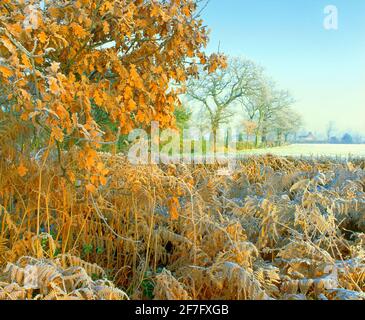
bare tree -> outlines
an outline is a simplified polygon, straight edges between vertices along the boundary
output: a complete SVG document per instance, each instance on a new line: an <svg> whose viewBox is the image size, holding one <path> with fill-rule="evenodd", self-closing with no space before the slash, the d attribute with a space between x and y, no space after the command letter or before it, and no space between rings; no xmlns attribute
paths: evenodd
<svg viewBox="0 0 365 320"><path fill-rule="evenodd" d="M202 112L198 118L201 119L207 118L209 126L212 131L214 140L217 134L217 131L222 125L227 123L237 112L233 106L242 105L247 121L242 123L246 134L246 141L248 141L250 135L255 135L255 146L258 147L261 143L266 144L270 134L275 132L278 141L287 140L290 134L294 133L301 124L300 116L291 109L294 100L288 91L278 90L273 82L266 78L262 69L249 60L237 58L233 59L228 60L228 69L220 70L212 74L202 71L199 78L195 78L190 80L187 85L187 96L189 99L199 103L202 107Z"/></svg>
<svg viewBox="0 0 365 320"><path fill-rule="evenodd" d="M229 59L228 68L223 70L221 69L209 75L206 71L202 71L198 79L191 79L187 85L187 95L190 99L200 103L209 120L209 123L214 137L221 125L227 123L235 113L232 108L234 104L240 97L245 96L253 95L258 87L258 76L260 69L252 62L248 60L237 58Z"/></svg>
<svg viewBox="0 0 365 320"><path fill-rule="evenodd" d="M260 87L254 94L246 96L241 96L240 101L241 105L249 120L256 122L257 126L255 134L255 144L257 148L260 143L266 144L268 134L276 127L275 122L279 119L279 115L287 109L293 104L294 100L288 91L277 90L272 82L263 77L260 80Z"/></svg>
<svg viewBox="0 0 365 320"><path fill-rule="evenodd" d="M287 143L290 135L295 135L299 131L303 124L301 115L289 106L277 111L274 117L273 126L276 136L276 140L279 145L283 143L283 142Z"/></svg>
<svg viewBox="0 0 365 320"><path fill-rule="evenodd" d="M250 142L249 141L250 136L252 136L256 131L257 127L257 123L255 121L251 120L244 120L242 124L246 135L246 143Z"/></svg>

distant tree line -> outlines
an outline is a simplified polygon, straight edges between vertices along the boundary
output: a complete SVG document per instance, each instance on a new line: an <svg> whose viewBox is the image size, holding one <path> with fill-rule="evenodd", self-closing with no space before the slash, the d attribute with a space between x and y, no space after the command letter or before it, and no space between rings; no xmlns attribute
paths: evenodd
<svg viewBox="0 0 365 320"><path fill-rule="evenodd" d="M334 121L330 121L327 126L326 135L327 139L326 143L337 144L352 144L363 143L363 137L359 134L354 134L346 133L341 136L342 135L336 135L336 125Z"/></svg>
<svg viewBox="0 0 365 320"><path fill-rule="evenodd" d="M334 144L354 144L363 143L362 137L357 135L358 136L354 136L349 133L345 133L341 138L335 137L337 136L332 136L328 141L329 143Z"/></svg>

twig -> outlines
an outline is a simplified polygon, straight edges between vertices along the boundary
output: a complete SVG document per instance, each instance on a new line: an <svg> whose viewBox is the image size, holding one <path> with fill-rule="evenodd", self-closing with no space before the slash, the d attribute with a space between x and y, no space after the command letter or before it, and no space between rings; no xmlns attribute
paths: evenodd
<svg viewBox="0 0 365 320"><path fill-rule="evenodd" d="M106 226L116 237L125 241L127 241L135 243L141 243L141 241L137 241L126 238L122 236L115 232L113 228L109 225L105 217L101 212L93 196L93 195L90 194L90 197L95 210L100 219L103 221Z"/></svg>

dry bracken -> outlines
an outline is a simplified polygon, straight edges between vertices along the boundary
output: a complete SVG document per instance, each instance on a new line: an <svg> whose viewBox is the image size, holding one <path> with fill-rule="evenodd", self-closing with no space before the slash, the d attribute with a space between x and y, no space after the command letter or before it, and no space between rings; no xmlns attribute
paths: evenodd
<svg viewBox="0 0 365 320"><path fill-rule="evenodd" d="M57 165L50 158L41 173L36 161L29 168L27 180L6 170L11 164L1 158L0 185L0 261L3 270L0 287L0 299L120 299L130 297L135 299L364 299L365 277L365 177L364 162L360 160L349 163L325 160L317 161L274 157L270 156L242 159L232 175L218 175L222 165L162 165L132 166L123 155L99 154L109 171L107 182L92 193L77 185L76 153L70 152L63 155L64 169L75 172L75 186L57 171ZM23 284L26 276L26 283L38 282L37 288L28 288ZM28 272L29 267L35 267L34 280Z"/></svg>

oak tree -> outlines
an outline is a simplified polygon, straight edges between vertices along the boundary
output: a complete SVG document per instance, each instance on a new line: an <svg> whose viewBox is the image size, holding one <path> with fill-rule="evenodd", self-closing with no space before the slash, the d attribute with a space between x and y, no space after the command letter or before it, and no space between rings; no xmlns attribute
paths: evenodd
<svg viewBox="0 0 365 320"><path fill-rule="evenodd" d="M14 122L11 144L18 144L12 149L2 145L0 152L14 163L20 163L25 154L37 153L42 147L57 149L60 157L62 149L68 149L75 145L80 148L79 167L85 171L95 185L105 182L106 170L98 159L97 150L104 144L113 143L120 134L127 134L134 128L148 128L151 121L159 121L161 127L174 126L174 106L179 104L178 95L180 91L170 84L183 84L188 77L197 73L198 65L202 65L211 73L225 61L221 55L206 56L203 51L208 39L207 30L199 16L197 0L173 0L167 1L147 0L57 0L1 0L0 7L0 122ZM105 123L114 124L113 131ZM22 175L26 173L24 168L19 170ZM27 134L21 134L26 129Z"/></svg>

